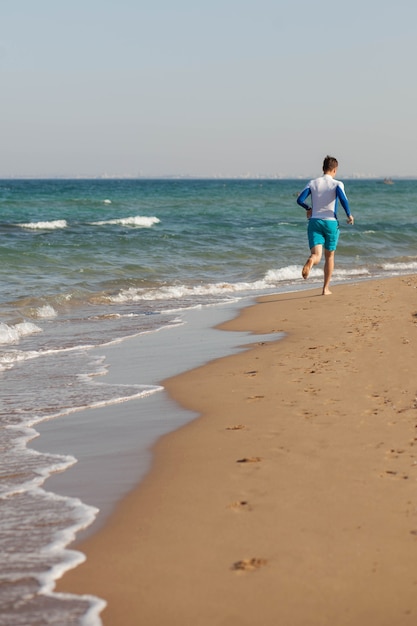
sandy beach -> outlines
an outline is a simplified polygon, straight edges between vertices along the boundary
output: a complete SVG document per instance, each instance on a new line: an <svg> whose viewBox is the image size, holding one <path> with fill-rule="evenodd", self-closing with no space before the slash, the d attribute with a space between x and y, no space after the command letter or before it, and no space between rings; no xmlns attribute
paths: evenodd
<svg viewBox="0 0 417 626"><path fill-rule="evenodd" d="M402 277L333 286L333 295L322 298L320 289L262 297L256 304L241 311L237 318L223 325L224 331L250 331L255 334L250 348L162 382L176 403L202 416L158 441L153 450L154 458L151 471L136 489L124 498L103 529L76 547L87 555L86 563L67 573L57 584L57 590L99 596L109 603L102 614L104 626L228 626L258 624L265 626L403 626L417 623L417 387L415 369L417 338L417 276ZM256 334L279 334L279 341L258 341Z"/></svg>

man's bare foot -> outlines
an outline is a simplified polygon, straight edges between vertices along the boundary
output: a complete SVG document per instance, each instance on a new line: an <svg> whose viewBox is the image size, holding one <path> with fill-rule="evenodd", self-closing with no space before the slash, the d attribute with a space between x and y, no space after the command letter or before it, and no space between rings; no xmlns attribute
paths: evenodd
<svg viewBox="0 0 417 626"><path fill-rule="evenodd" d="M325 289L323 289L322 295L327 296L327 295L331 295L333 293L327 288Z"/></svg>
<svg viewBox="0 0 417 626"><path fill-rule="evenodd" d="M310 257L305 264L302 270L302 277L305 279L307 279L313 265L313 261Z"/></svg>

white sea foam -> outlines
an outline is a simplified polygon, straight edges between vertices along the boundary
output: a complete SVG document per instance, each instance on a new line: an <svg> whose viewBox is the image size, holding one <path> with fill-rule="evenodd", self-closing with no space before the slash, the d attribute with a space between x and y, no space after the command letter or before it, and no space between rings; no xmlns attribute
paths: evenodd
<svg viewBox="0 0 417 626"><path fill-rule="evenodd" d="M167 300L176 300L189 297L198 296L207 296L232 295L238 293L270 289L285 281L292 281L300 276L300 270L299 266L291 266L275 270L269 270L262 279L251 282L242 282L232 283L228 282L210 283L203 285L196 285L192 286L184 285L172 285L148 290L144 289L131 287L120 291L117 295L110 297L110 301L114 303L120 303L140 301Z"/></svg>
<svg viewBox="0 0 417 626"><path fill-rule="evenodd" d="M116 295L109 297L109 301L113 303L123 303L145 301L156 301L183 300L197 296L231 296L248 292L268 290L287 284L301 283L301 265L291 265L281 268L268 270L262 279L251 282L239 282L233 283L229 282L209 283L201 285L173 285L150 289L130 287L122 290ZM335 269L334 277L346 278L352 276L370 275L368 268L355 268L353 269ZM321 280L323 276L323 267L315 267L310 273L310 281ZM184 300L182 308L188 308Z"/></svg>
<svg viewBox="0 0 417 626"><path fill-rule="evenodd" d="M97 508L84 504L77 498L61 496L44 490L39 487L34 487L25 493L2 499L2 529L10 530L9 534L11 538L5 545L5 564L4 572L9 581L18 581L26 578L28 582L26 596L13 598L13 593L21 593L22 584L9 587L9 602L2 612L0 619L1 626L12 623L21 626L32 622L34 614L48 614L45 623L54 624L72 623L75 616L78 612L79 624L98 625L102 623L99 615L106 605L105 601L94 596L86 595L79 596L54 592L55 582L67 571L85 561L85 555L75 550L70 550L66 547L73 541L78 531L89 526L94 520L98 512ZM18 505L26 519L15 534L15 511ZM13 608L19 602L20 610L12 614ZM68 600L74 600L74 604L68 604ZM38 590L33 586L36 579ZM59 603L59 599L67 601Z"/></svg>
<svg viewBox="0 0 417 626"><path fill-rule="evenodd" d="M94 344L80 344L69 347L37 350L10 350L7 352L0 353L0 371L10 369L22 361L29 361L41 357L46 357L54 355L60 355L65 353L78 352L84 352L96 347ZM1 328L2 324L0 322L0 345L1 343ZM16 342L7 341L9 345ZM141 333L136 333L135 336ZM106 343L101 344L106 346Z"/></svg>
<svg viewBox="0 0 417 626"><path fill-rule="evenodd" d="M369 269L365 268L342 269L336 268L333 274L335 278L340 277L362 276L366 276L370 275L370 273Z"/></svg>
<svg viewBox="0 0 417 626"><path fill-rule="evenodd" d="M160 223L160 219L156 217L136 216L130 216L132 217L118 218L108 220L93 222L92 225L100 226L107 225L118 225L134 227L143 228L150 228L154 225Z"/></svg>
<svg viewBox="0 0 417 626"><path fill-rule="evenodd" d="M50 305L45 305L41 307L40 307L35 310L35 315L37 318L44 319L51 319L56 317L57 313L55 309Z"/></svg>
<svg viewBox="0 0 417 626"><path fill-rule="evenodd" d="M54 220L50 221L30 222L17 225L23 228L34 230L49 230L62 229L67 227L68 225L66 220Z"/></svg>
<svg viewBox="0 0 417 626"><path fill-rule="evenodd" d="M121 303L141 301L168 300L174 300L196 296L209 296L226 295L238 291L249 290L252 288L250 283L218 283L196 286L179 285L173 286L166 286L151 290L146 290L132 287L128 289L121 290L119 294L110 297L110 301L114 303ZM263 281L259 281L259 288L265 286Z"/></svg>
<svg viewBox="0 0 417 626"><path fill-rule="evenodd" d="M42 332L40 328L34 324L30 322L23 322L21 323L17 323L15 326L18 332L21 337L27 336L41 332Z"/></svg>
<svg viewBox="0 0 417 626"><path fill-rule="evenodd" d="M382 269L389 271L413 271L417 270L417 261L410 261L412 262L392 263L386 263L382 265Z"/></svg>
<svg viewBox="0 0 417 626"><path fill-rule="evenodd" d="M111 397L103 400L91 401L87 403L65 408L55 413L42 418L35 419L32 423L34 424L59 417L68 415L89 409L101 408L118 404L121 404L136 399L143 398L158 392L163 391L163 387L155 385L123 385L121 384L115 385L96 383L98 385L102 385L102 390L111 390L112 387L119 389L124 387L132 389L136 387L138 391L129 395ZM86 379L90 377L87 375L79 375L80 381L83 377Z"/></svg>
<svg viewBox="0 0 417 626"><path fill-rule="evenodd" d="M10 369L18 363L29 359L38 357L41 354L37 351L22 351L14 350L0 354L0 371ZM1 328L0 330L0 336L1 334Z"/></svg>
<svg viewBox="0 0 417 626"><path fill-rule="evenodd" d="M14 344L19 343L20 339L23 337L42 332L40 328L34 324L30 322L21 322L11 326L5 323L0 322L0 344Z"/></svg>
<svg viewBox="0 0 417 626"><path fill-rule="evenodd" d="M265 281L268 286L274 285L283 281L292 281L300 278L301 270L299 265L290 265L285 267L277 269L272 269L268 271L265 275Z"/></svg>
<svg viewBox="0 0 417 626"><path fill-rule="evenodd" d="M51 474L64 471L73 465L78 461L71 455L52 454L48 455L47 461L42 466L42 460L45 456L33 449L26 447L29 442L39 435L33 428L20 425L8 425L4 427L4 432L2 438L2 444L5 448L2 453L2 465L9 468L10 475L8 480L3 481L0 487L0 497L5 498L41 487L45 481ZM17 464L18 459L25 467L27 477L22 479L23 473L16 473L16 480L13 480L11 469ZM7 437L12 437L13 441L13 447L9 449L6 443Z"/></svg>

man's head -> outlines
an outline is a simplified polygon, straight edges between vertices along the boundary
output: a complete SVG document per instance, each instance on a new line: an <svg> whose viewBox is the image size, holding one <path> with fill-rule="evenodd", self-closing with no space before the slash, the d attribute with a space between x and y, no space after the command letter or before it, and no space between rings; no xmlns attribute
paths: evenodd
<svg viewBox="0 0 417 626"><path fill-rule="evenodd" d="M323 173L326 174L335 174L338 167L338 162L336 158L331 156L327 155L324 160L323 163Z"/></svg>

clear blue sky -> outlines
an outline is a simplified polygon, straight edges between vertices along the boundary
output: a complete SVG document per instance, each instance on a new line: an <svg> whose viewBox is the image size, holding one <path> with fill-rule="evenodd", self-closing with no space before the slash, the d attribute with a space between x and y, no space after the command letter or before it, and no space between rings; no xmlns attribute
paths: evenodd
<svg viewBox="0 0 417 626"><path fill-rule="evenodd" d="M417 175L416 129L417 125L416 36L417 2L413 0L322 2L305 0L89 0L2 0L0 10L0 73L1 77L0 154L0 177L24 175L145 175L238 175L246 173L303 177L318 174L326 152L338 156L340 177L357 173L376 176Z"/></svg>

